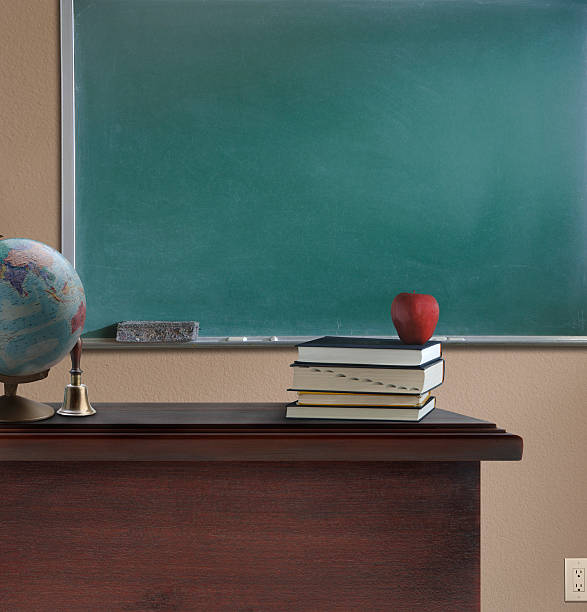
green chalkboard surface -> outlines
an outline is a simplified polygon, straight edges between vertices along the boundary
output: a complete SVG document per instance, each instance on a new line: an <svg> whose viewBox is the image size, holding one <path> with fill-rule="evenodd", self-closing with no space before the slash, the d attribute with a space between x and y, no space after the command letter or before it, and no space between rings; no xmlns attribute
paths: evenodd
<svg viewBox="0 0 587 612"><path fill-rule="evenodd" d="M586 138L587 134L585 50L587 4L581 1L509 0L486 2L463 0L74 0L76 170L76 266L86 288L88 306L87 333L95 336L122 319L196 319L204 336L248 335L394 334L389 311L395 293L412 290L437 296L441 312L438 334L581 335L586 332L587 276Z"/></svg>

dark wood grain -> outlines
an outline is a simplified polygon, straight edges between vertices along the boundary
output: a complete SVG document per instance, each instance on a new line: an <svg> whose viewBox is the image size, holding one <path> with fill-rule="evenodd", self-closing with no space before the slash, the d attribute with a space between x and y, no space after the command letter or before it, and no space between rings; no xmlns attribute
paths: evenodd
<svg viewBox="0 0 587 612"><path fill-rule="evenodd" d="M285 404L96 404L97 414L82 420L58 416L38 423L7 425L0 426L0 461L337 461L451 461L518 460L522 457L522 439L488 422L437 409L419 423L371 423L363 421L309 421L285 419Z"/></svg>
<svg viewBox="0 0 587 612"><path fill-rule="evenodd" d="M479 460L522 458L522 440L488 422L437 409L420 423L383 423L286 420L284 404L97 404L98 414L83 420L56 417L46 422L0 426L0 536L3 570L0 574L0 608L12 611L161 610L266 612L279 611L460 612L479 611Z"/></svg>
<svg viewBox="0 0 587 612"><path fill-rule="evenodd" d="M322 463L292 462L269 463L24 463L0 463L0 533L2 564L0 575L1 610L47 612L107 611L310 612L467 612L479 610L479 464L475 462Z"/></svg>

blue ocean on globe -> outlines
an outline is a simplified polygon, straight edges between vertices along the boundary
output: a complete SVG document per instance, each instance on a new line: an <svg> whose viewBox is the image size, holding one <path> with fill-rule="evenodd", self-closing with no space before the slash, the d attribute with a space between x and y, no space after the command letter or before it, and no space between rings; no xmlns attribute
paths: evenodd
<svg viewBox="0 0 587 612"><path fill-rule="evenodd" d="M74 268L59 252L44 244L33 240L16 238L0 240L0 374L7 376L27 376L45 371L63 359L71 350L81 335L85 319L86 307L84 289Z"/></svg>

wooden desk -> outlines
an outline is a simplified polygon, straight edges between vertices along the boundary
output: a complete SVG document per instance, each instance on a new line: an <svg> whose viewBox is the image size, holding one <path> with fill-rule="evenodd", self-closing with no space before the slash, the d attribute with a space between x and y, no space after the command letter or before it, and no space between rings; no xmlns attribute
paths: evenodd
<svg viewBox="0 0 587 612"><path fill-rule="evenodd" d="M522 440L490 423L437 409L418 424L286 420L284 404L97 404L98 415L84 419L57 417L40 423L0 426L0 598L2 610L20 611L155 610L320 612L333 611L439 612L479 610L479 461L521 459Z"/></svg>

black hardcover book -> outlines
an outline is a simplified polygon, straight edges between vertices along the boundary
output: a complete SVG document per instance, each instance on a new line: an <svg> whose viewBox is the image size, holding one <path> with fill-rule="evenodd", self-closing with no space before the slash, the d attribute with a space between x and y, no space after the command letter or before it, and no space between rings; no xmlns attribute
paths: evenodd
<svg viewBox="0 0 587 612"><path fill-rule="evenodd" d="M414 366L425 364L440 358L442 351L440 342L430 341L422 345L408 345L403 343L398 339L325 336L298 345L299 361L347 364Z"/></svg>

